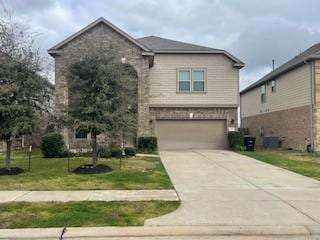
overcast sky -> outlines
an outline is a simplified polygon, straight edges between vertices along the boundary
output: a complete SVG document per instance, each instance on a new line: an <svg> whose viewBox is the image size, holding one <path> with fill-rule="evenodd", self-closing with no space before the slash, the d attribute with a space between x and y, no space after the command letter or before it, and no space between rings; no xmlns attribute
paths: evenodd
<svg viewBox="0 0 320 240"><path fill-rule="evenodd" d="M3 0L7 7L14 9L16 20L30 27L31 30L40 33L38 42L44 54L46 54L46 50L96 19L102 16L116 25L134 37L141 37L149 35L154 35L227 50L246 63L246 67L242 69L240 75L242 88L255 81L267 73L271 71L272 59L276 59L276 66L278 66L320 40L320 19L319 15L320 5L320 0L271 0L265 1L253 0L137 0L27 0Z"/></svg>

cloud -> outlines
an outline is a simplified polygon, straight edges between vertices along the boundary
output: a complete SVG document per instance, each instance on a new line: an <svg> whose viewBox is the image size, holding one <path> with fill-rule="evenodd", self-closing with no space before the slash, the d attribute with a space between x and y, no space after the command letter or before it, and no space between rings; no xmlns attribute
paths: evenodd
<svg viewBox="0 0 320 240"><path fill-rule="evenodd" d="M127 0L110 0L106 1L98 0L71 0L67 1L59 0L5 0L4 2L15 10L17 19L22 23L27 25L34 31L41 33L38 41L45 55L46 50L96 19L102 16L135 37L141 37L147 35L157 35L178 40L185 41L228 50L247 64L240 74L242 88L255 81L271 70L271 63L274 58L278 66L296 55L314 43L320 41L320 21L318 17L318 11L320 4L319 0L309 0L308 4L299 0L271 0L267 1L245 0L185 0L182 5L179 0L137 0L133 1Z"/></svg>

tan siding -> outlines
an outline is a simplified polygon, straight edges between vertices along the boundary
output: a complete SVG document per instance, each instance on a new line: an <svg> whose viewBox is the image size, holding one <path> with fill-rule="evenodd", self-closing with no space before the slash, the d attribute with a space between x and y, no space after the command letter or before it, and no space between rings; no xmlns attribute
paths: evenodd
<svg viewBox="0 0 320 240"><path fill-rule="evenodd" d="M159 54L155 56L154 65L150 70L150 91L151 95L150 100L150 104L222 104L238 104L239 95L238 92L238 69L233 68L233 63L229 59L222 55L202 54ZM207 74L207 89L206 93L177 93L177 80L176 71L180 68L206 68Z"/></svg>
<svg viewBox="0 0 320 240"><path fill-rule="evenodd" d="M260 87L254 89L246 93L241 95L241 118L245 117L252 116L259 114L299 107L311 104L311 69L309 64L304 64L304 65L293 70L277 78L276 79L276 92L274 93L271 92L271 82L267 85L266 90L266 103L261 104L260 97Z"/></svg>

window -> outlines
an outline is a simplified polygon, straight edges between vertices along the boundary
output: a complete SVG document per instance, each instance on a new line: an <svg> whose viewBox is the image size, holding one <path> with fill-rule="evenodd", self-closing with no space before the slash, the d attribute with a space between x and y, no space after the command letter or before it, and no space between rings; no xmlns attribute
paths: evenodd
<svg viewBox="0 0 320 240"><path fill-rule="evenodd" d="M272 80L271 85L271 91L272 93L276 92L276 84L275 80Z"/></svg>
<svg viewBox="0 0 320 240"><path fill-rule="evenodd" d="M205 92L205 88L206 74L205 70L201 69L180 69L182 70L178 70L178 84L177 89L178 87L178 92Z"/></svg>
<svg viewBox="0 0 320 240"><path fill-rule="evenodd" d="M204 92L205 90L205 71L203 70L193 70L193 76L192 80L193 84L193 91L196 92Z"/></svg>
<svg viewBox="0 0 320 240"><path fill-rule="evenodd" d="M87 130L79 129L75 131L75 138L78 139L87 139L87 134L88 136Z"/></svg>
<svg viewBox="0 0 320 240"><path fill-rule="evenodd" d="M178 75L178 88L180 92L190 92L191 84L190 85L191 81L190 70L179 70Z"/></svg>
<svg viewBox="0 0 320 240"><path fill-rule="evenodd" d="M262 85L261 88L261 103L265 103L266 101L266 85Z"/></svg>

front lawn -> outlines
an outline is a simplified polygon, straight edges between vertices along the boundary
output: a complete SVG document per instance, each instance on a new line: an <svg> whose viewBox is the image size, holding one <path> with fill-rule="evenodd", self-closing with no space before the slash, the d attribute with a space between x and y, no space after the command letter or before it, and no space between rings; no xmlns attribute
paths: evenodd
<svg viewBox="0 0 320 240"><path fill-rule="evenodd" d="M123 158L122 163L121 170L119 170L119 159L112 158L106 159L99 159L98 163L108 165L112 167L114 171L106 173L100 174L81 175L67 172L67 158L61 158L47 159L43 158L39 149L35 149L33 153L31 161L31 171L12 176L0 176L0 190L75 190L98 189L167 189L172 188L171 182L161 162L160 158L156 157L143 157ZM26 151L13 151L12 160L12 166L28 169L28 159ZM75 157L70 160L71 170L83 164L91 163L90 157ZM0 153L1 164L3 164L5 156L3 153Z"/></svg>
<svg viewBox="0 0 320 240"><path fill-rule="evenodd" d="M283 150L267 150L259 149L254 152L250 152L244 151L239 153L273 165L301 174L306 176L311 177L317 180L320 180L320 156L312 153L308 153L295 151Z"/></svg>
<svg viewBox="0 0 320 240"><path fill-rule="evenodd" d="M166 214L177 209L180 203L176 201L152 201L130 202L83 202L69 202L65 203L57 202L41 203L19 202L8 203L0 204L0 228L34 228L57 227L79 227L102 226L136 226L144 224L144 220Z"/></svg>

